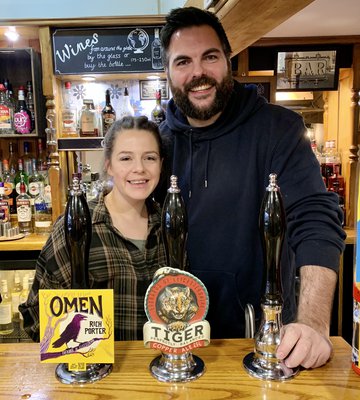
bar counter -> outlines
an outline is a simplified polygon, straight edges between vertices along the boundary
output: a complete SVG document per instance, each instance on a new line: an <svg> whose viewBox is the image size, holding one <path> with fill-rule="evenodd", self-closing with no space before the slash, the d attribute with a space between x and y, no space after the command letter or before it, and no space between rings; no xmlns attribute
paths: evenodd
<svg viewBox="0 0 360 400"><path fill-rule="evenodd" d="M293 379L285 382L263 381L250 377L245 371L242 364L244 356L253 350L253 340L245 339L213 340L209 346L193 352L202 358L206 366L206 373L194 382L172 384L159 382L150 375L148 367L153 358L160 353L154 350L145 349L142 342L115 342L115 362L113 370L110 375L98 382L82 386L61 384L55 377L56 364L40 364L39 359L39 345L35 343L0 344L0 399L61 400L112 400L116 399L147 400L184 399L193 400L237 399L286 400L313 399L322 400L326 399L347 400L360 398L360 377L351 368L351 348L341 337L331 337L335 350L332 360L323 367L312 370L303 370Z"/></svg>

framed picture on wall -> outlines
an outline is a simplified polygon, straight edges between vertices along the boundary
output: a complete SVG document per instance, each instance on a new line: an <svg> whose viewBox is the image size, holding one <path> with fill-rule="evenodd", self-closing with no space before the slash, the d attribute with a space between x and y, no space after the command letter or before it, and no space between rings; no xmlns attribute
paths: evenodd
<svg viewBox="0 0 360 400"><path fill-rule="evenodd" d="M337 90L339 69L337 65L337 50L331 50L295 51L282 51L277 53L277 72L276 91L314 91L318 90L322 91L333 90Z"/></svg>
<svg viewBox="0 0 360 400"><path fill-rule="evenodd" d="M257 87L258 94L266 98L268 102L273 103L275 102L275 93L276 77L272 76L247 76L245 77L239 76L233 78L245 86L253 85Z"/></svg>
<svg viewBox="0 0 360 400"><path fill-rule="evenodd" d="M155 100L156 98L156 91L157 89L161 89L161 96L162 100L170 99L169 98L169 89L168 85L167 80L163 79L164 80L140 80L139 83L140 96L140 100Z"/></svg>

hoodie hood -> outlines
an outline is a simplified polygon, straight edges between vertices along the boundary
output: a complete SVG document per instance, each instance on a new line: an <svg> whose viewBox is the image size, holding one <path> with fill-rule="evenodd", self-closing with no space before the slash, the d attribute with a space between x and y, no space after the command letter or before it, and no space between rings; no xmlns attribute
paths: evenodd
<svg viewBox="0 0 360 400"><path fill-rule="evenodd" d="M187 159L188 166L185 174L171 167L171 172L179 176L179 181L184 183L188 190L186 197L191 198L192 194L193 180L193 154L194 146L200 145L205 148L204 156L201 161L202 166L196 165L196 168L202 169L202 181L201 186L207 188L211 177L208 176L209 164L211 156L212 141L240 129L242 125L264 105L267 104L266 99L258 95L256 86L252 85L244 86L235 81L233 90L230 98L224 110L216 121L211 125L204 127L192 127L188 122L187 118L178 108L172 98L168 103L166 119L161 126L162 135L168 147L168 154L169 160L173 159L175 165L177 162L176 158L171 157L174 154L188 154ZM188 149L184 152L184 145Z"/></svg>

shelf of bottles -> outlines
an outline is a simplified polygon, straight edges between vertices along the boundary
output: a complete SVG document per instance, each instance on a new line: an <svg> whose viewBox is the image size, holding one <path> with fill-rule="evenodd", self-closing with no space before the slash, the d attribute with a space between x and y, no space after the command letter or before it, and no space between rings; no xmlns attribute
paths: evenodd
<svg viewBox="0 0 360 400"><path fill-rule="evenodd" d="M31 342L31 340L23 328L23 321L22 316L18 309L19 305L25 302L28 296L30 288L34 279L34 271L24 270L18 270L14 271L0 271L0 291L1 295L0 310L0 343L9 342Z"/></svg>
<svg viewBox="0 0 360 400"><path fill-rule="evenodd" d="M42 80L40 58L39 54L31 48L17 49L0 49L0 111L1 115L0 124L0 138L29 138L39 136L43 134L45 127L45 103L42 95L41 84Z"/></svg>

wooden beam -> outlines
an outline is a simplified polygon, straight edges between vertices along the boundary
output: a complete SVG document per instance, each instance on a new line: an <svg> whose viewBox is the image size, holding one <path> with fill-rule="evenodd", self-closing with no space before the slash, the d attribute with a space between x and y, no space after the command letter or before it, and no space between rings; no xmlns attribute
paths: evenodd
<svg viewBox="0 0 360 400"><path fill-rule="evenodd" d="M267 0L228 0L216 13L222 24L228 36L233 52L234 56L251 45L256 41L285 21L313 2L315 0L273 0L270 2ZM188 0L184 6L194 6L199 8L203 8L203 1L195 0Z"/></svg>

